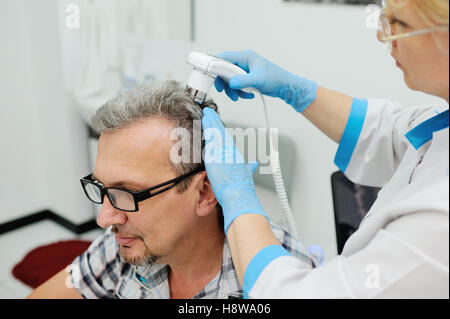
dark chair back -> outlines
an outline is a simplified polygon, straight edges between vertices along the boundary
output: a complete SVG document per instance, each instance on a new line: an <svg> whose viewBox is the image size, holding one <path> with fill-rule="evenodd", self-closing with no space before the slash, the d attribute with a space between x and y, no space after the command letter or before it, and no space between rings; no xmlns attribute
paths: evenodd
<svg viewBox="0 0 450 319"><path fill-rule="evenodd" d="M380 188L369 187L356 184L352 182L340 171L332 173L331 180L333 201L338 254L341 254L346 241L359 227L360 223L371 207L376 199Z"/></svg>

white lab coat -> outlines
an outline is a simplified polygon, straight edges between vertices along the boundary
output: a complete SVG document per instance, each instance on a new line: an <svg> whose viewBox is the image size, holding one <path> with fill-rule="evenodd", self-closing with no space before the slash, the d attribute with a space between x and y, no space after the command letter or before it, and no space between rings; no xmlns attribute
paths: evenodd
<svg viewBox="0 0 450 319"><path fill-rule="evenodd" d="M352 182L365 185L383 187L376 201L362 222L357 232L349 238L341 255L313 270L302 268L302 264L292 256L274 257L262 270L252 287L246 287L244 278L244 291L248 291L248 298L449 298L449 146L448 105L438 108L432 107L403 109L396 103L377 99L359 100L355 99L349 121L338 151L335 162ZM433 132L430 128L418 129L423 134L426 130L432 139L424 144L419 140L412 143L404 135L430 118L436 117L438 113L447 114L442 121L447 125Z"/></svg>

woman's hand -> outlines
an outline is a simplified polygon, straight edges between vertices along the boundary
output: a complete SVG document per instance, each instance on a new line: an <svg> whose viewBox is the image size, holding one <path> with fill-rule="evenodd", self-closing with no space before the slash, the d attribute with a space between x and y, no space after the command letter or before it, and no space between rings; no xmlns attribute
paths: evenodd
<svg viewBox="0 0 450 319"><path fill-rule="evenodd" d="M239 97L252 99L253 95L239 90L250 87L255 88L263 94L273 97L280 98L290 105L298 112L303 112L316 98L317 84L304 78L295 75L286 71L278 66L258 55L252 51L243 51L239 52L225 52L217 55L217 57L228 61L235 64L245 70L249 74L234 76L228 84L218 77L215 82L216 89L221 92L225 89L226 93L232 100L237 101Z"/></svg>
<svg viewBox="0 0 450 319"><path fill-rule="evenodd" d="M205 141L205 152L204 161L207 175L219 204L221 205L224 216L224 220L225 234L232 222L239 216L243 214L258 214L267 217L256 194L253 179L253 174L259 164L255 163L245 163L244 159L235 145L232 138L226 130L220 119L215 111L209 108L204 108L203 113L202 125Z"/></svg>

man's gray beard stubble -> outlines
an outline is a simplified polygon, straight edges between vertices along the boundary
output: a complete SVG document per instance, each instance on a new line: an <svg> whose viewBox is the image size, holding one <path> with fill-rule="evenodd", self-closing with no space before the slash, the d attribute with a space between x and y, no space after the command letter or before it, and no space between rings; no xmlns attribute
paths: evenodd
<svg viewBox="0 0 450 319"><path fill-rule="evenodd" d="M144 245L145 249L144 253L140 256L132 258L128 258L122 254L121 249L123 249L124 248L120 248L119 253L122 259L126 262L134 266L144 266L152 264L156 262L160 257L161 256L154 255L150 250L145 243L145 242L141 236L137 238L141 239ZM118 233L118 227L114 224L110 230L114 233Z"/></svg>

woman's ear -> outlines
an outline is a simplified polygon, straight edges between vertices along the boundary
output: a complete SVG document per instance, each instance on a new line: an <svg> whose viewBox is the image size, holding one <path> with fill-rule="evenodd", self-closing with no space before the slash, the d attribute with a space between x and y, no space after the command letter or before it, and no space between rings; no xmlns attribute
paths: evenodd
<svg viewBox="0 0 450 319"><path fill-rule="evenodd" d="M206 172L202 172L195 180L196 186L195 191L198 192L198 198L196 208L196 212L198 216L206 216L210 214L216 206L217 202L211 185L206 174Z"/></svg>

